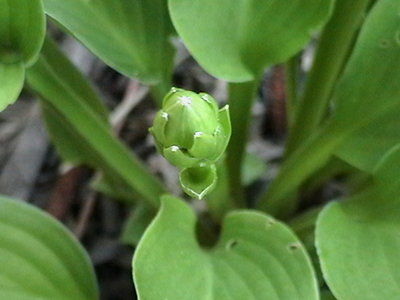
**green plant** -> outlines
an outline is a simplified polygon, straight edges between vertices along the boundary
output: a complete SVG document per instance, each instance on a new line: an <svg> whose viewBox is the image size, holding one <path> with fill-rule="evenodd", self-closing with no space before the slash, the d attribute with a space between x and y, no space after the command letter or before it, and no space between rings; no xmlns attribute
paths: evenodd
<svg viewBox="0 0 400 300"><path fill-rule="evenodd" d="M231 133L230 119L228 105L218 111L218 104L210 95L203 93L198 94L180 89L172 88L164 99L162 108L156 115L153 126L150 130L154 137L159 150L166 159L172 164L183 170L180 173L180 183L184 191L189 195L195 198L201 199L215 187L217 179L216 168L215 163L220 159L227 147Z"/></svg>
<svg viewBox="0 0 400 300"><path fill-rule="evenodd" d="M247 0L237 1L219 0L97 0L0 0L0 109L15 101L25 80L28 89L39 96L48 130L57 149L65 161L88 165L102 174L98 188L131 206L133 213L123 233L124 241L137 245L133 260L133 275L138 298L146 300L171 299L254 299L307 300L318 299L361 300L400 299L399 238L400 223L398 165L400 161L400 72L396 65L400 60L400 2L396 0L291 0ZM39 211L10 199L0 198L0 299L98 299L98 294L93 272L83 251L65 229ZM74 36L108 65L125 75L136 78L149 86L159 111L150 130L160 153L180 170L180 184L189 196L205 199L185 201L168 193L166 186L112 134L107 110L84 76L70 63L49 35L45 39L45 14L58 25ZM255 199L250 199L245 191L249 182L247 172L253 158L245 153L253 104L265 70L276 64L285 64L288 129L288 137L280 172ZM175 51L170 41L172 36L179 36L198 63L210 74L229 83L229 108L218 109L217 102L208 94L172 89ZM346 191L335 201L304 203L305 194L336 178L339 174ZM317 45L312 66L303 87L299 79L301 54L314 36ZM205 201L208 214L195 214L189 203L194 201ZM259 176L258 169L250 177Z"/></svg>

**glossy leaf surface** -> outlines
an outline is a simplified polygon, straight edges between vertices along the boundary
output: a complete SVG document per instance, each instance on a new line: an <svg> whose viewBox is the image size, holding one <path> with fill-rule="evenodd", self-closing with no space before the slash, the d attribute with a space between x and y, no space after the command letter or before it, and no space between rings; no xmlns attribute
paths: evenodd
<svg viewBox="0 0 400 300"><path fill-rule="evenodd" d="M137 249L133 262L134 278L139 298L145 300L172 299L176 300L193 299L237 300L248 299L319 299L316 283L310 261L301 243L287 227L275 220L263 214L251 211L236 211L228 215L225 219L220 240L214 248L208 250L200 248L196 240L195 229L196 218L190 208L182 200L169 196L164 196L161 211L145 233Z"/></svg>
<svg viewBox="0 0 400 300"><path fill-rule="evenodd" d="M373 185L363 192L343 201L332 203L325 208L319 217L316 234L318 251L324 276L330 288L338 299L345 300L366 300L397 299L400 294L400 262L399 258L400 240L399 234L400 228L400 182L398 174L398 166L400 162L400 149L398 145L386 158L375 173L376 180Z"/></svg>
<svg viewBox="0 0 400 300"><path fill-rule="evenodd" d="M0 197L0 262L1 266L0 277L0 299L15 300L41 299L46 300L54 299L65 300L69 299L84 300L93 300L98 299L98 290L93 268L85 251L67 229L48 215L34 207L16 200Z"/></svg>
<svg viewBox="0 0 400 300"><path fill-rule="evenodd" d="M205 70L214 76L231 81L247 81L257 78L265 67L284 61L297 52L310 40L312 34L326 22L330 14L333 1L327 0L298 0L289 2L277 0L245 0L237 1L233 4L231 0L197 0L193 1L181 0L169 0L170 11L173 22L179 34L192 54Z"/></svg>
<svg viewBox="0 0 400 300"><path fill-rule="evenodd" d="M66 1L52 0L44 0L45 11L65 27L94 53L112 67L126 75L137 78L149 84L153 84L168 78L173 62L174 51L169 41L169 36L172 32L172 28L167 11L167 5L165 0L95 0L70 0Z"/></svg>

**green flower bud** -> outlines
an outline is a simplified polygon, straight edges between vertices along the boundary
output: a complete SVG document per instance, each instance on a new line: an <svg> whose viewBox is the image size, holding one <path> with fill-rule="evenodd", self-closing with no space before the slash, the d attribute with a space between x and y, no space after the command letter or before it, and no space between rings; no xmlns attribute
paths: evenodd
<svg viewBox="0 0 400 300"><path fill-rule="evenodd" d="M216 100L209 95L204 93L197 94L193 92L175 88L172 88L163 101L162 109L156 115L153 126L150 130L154 137L161 153L172 164L180 168L194 167L202 163L210 164L215 162L219 159L226 149L231 132L228 105L219 111Z"/></svg>
<svg viewBox="0 0 400 300"><path fill-rule="evenodd" d="M212 178L216 174L214 164L223 154L228 144L231 133L231 128L228 105L219 110L216 100L208 94L202 93L197 94L193 92L175 88L172 88L163 101L162 109L156 115L153 126L150 130L155 139L158 148L162 155L172 164L181 169L181 184L183 188L189 195L201 198L207 191L211 190L210 184L215 185L216 178ZM202 190L202 180L206 187ZM190 182L190 186L185 186L186 182ZM193 168L202 168L197 171ZM202 177L198 174L207 174ZM194 192L187 192L193 190Z"/></svg>

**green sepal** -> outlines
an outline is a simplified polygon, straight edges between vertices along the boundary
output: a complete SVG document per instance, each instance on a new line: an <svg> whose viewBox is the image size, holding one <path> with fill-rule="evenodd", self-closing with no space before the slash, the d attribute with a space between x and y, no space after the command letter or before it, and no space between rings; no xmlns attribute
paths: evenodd
<svg viewBox="0 0 400 300"><path fill-rule="evenodd" d="M168 121L168 114L161 110L156 114L153 125L154 126L149 129L150 132L154 137L158 144L162 144L165 143L165 133L164 135L166 125Z"/></svg>
<svg viewBox="0 0 400 300"><path fill-rule="evenodd" d="M228 145L231 135L231 125L229 109L229 105L225 105L224 107L220 109L219 114L219 118L220 128L218 128L215 134L217 142L217 156L212 159L216 161L220 159L220 158L224 153Z"/></svg>
<svg viewBox="0 0 400 300"><path fill-rule="evenodd" d="M223 128L225 133L229 138L231 134L231 123L229 109L229 105L226 105L220 109L219 112L219 121Z"/></svg>
<svg viewBox="0 0 400 300"><path fill-rule="evenodd" d="M163 156L172 164L178 167L179 168L189 168L198 165L201 161L202 160L191 156L184 150L183 150L177 146L176 145L163 149Z"/></svg>
<svg viewBox="0 0 400 300"><path fill-rule="evenodd" d="M215 187L217 180L217 176L215 163L210 165L207 165L189 168L183 169L180 173L180 183L185 193L195 198L200 200Z"/></svg>
<svg viewBox="0 0 400 300"><path fill-rule="evenodd" d="M216 99L212 97L212 96L208 94L203 92L204 93L199 93L198 95L205 101L210 105L215 113L216 118L218 115L219 110L218 105Z"/></svg>
<svg viewBox="0 0 400 300"><path fill-rule="evenodd" d="M214 135L210 135L202 132L196 132L193 138L193 146L187 151L189 152L191 156L198 157L213 157L217 149L217 141Z"/></svg>

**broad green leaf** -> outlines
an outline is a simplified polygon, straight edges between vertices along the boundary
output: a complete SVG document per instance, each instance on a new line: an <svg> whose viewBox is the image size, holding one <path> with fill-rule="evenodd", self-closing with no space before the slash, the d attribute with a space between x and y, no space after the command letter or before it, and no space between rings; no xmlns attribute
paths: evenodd
<svg viewBox="0 0 400 300"><path fill-rule="evenodd" d="M137 78L149 84L155 84L168 78L172 68L174 51L169 41L169 37L173 30L168 16L166 0L95 0L70 0L66 1L52 0L43 0L46 13L59 22L92 51L109 65L125 75Z"/></svg>
<svg viewBox="0 0 400 300"><path fill-rule="evenodd" d="M359 168L366 171L371 172L383 155L399 141L400 136L398 132L398 115L400 111L400 69L393 66L393 62L400 61L400 2L395 0L383 0L376 3L362 30L359 40L334 98L337 104L337 121L344 127L357 128L357 132L351 135L337 151L338 156Z"/></svg>
<svg viewBox="0 0 400 300"><path fill-rule="evenodd" d="M400 2L396 0L383 0L377 2L368 17L363 27L347 67L334 96L334 100L336 104L336 117L341 124L346 125L358 125L358 128L367 124L381 115L400 108L400 91L398 88L400 81L400 72L399 68L393 67L393 62L400 61L400 17L399 13L400 9Z"/></svg>
<svg viewBox="0 0 400 300"><path fill-rule="evenodd" d="M400 294L400 262L399 258L400 242L399 232L400 228L400 182L398 174L398 166L400 162L400 149L398 145L387 156L375 173L375 181L373 185L359 194L339 202L332 203L325 208L319 217L317 224L316 243L324 276L334 295L341 300L367 300L398 299Z"/></svg>
<svg viewBox="0 0 400 300"><path fill-rule="evenodd" d="M152 205L157 208L160 194L164 192L163 186L145 167L138 159L129 152L117 138L113 136L111 130L105 120L105 113L96 97L85 82L80 82L81 78L52 43L46 42L41 56L36 64L27 71L27 80L32 89L40 95L44 104L48 120L52 125L52 134L56 136L57 146L66 157L80 163L85 163L102 171L108 183L117 186L121 184L135 192L132 196L131 201L138 195ZM72 144L70 140L66 140L67 136L72 140ZM58 129L53 125L59 125Z"/></svg>
<svg viewBox="0 0 400 300"><path fill-rule="evenodd" d="M240 0L233 3L229 0L196 0L192 1L182 0L168 0L172 19L177 30L192 54L205 70L217 77L232 81L248 81L257 78L264 68L273 64L285 61L301 49L310 40L312 33L316 32L327 20L332 10L333 0L296 0L292 1L270 0Z"/></svg>
<svg viewBox="0 0 400 300"><path fill-rule="evenodd" d="M98 289L93 268L85 251L78 242L64 226L37 208L16 200L0 197L0 299L15 300L68 300L72 299L81 300L98 300Z"/></svg>
<svg viewBox="0 0 400 300"><path fill-rule="evenodd" d="M387 151L400 142L400 122L399 115L400 111L397 109L392 112L360 129L343 143L336 152L336 155L356 167L364 171L371 173Z"/></svg>
<svg viewBox="0 0 400 300"><path fill-rule="evenodd" d="M25 74L25 69L21 62L14 64L0 64L0 80L1 84L0 89L0 111L4 110L8 105L16 101L23 87Z"/></svg>
<svg viewBox="0 0 400 300"><path fill-rule="evenodd" d="M0 35L1 39L0 46L0 63L8 63L23 62L27 66L31 65L36 61L44 39L45 33L45 17L41 0L0 0Z"/></svg>
<svg viewBox="0 0 400 300"><path fill-rule="evenodd" d="M209 300L278 299L309 300L318 299L317 287L310 261L302 245L292 232L284 225L266 215L252 211L234 211L225 218L220 239L213 249L202 249L198 244L195 233L196 218L191 209L182 200L169 196L163 196L161 211L145 233L136 251L133 261L133 274L139 299L146 300L171 299L178 300L194 299L199 300L205 299Z"/></svg>
<svg viewBox="0 0 400 300"><path fill-rule="evenodd" d="M43 42L45 31L45 17L41 0L0 0L0 102L0 112L9 105L16 101L22 89L24 81L25 67L31 65L36 60Z"/></svg>

